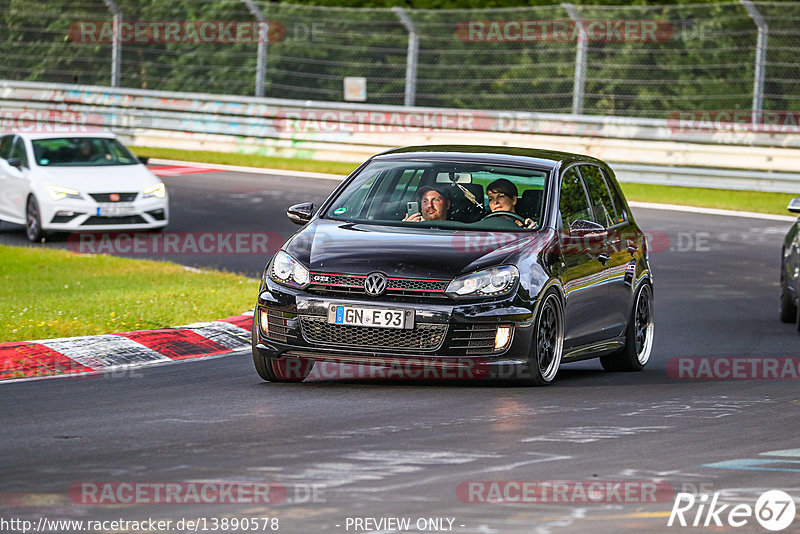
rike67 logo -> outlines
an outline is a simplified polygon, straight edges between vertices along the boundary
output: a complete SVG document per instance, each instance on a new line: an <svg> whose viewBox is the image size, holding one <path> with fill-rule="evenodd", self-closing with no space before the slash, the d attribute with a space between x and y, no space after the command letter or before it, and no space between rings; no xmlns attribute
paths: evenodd
<svg viewBox="0 0 800 534"><path fill-rule="evenodd" d="M794 522L796 511L794 500L789 494L779 490L770 490L760 495L753 506L745 503L733 504L719 504L720 493L716 492L709 498L708 494L695 495L688 493L677 493L667 524L668 527L676 526L687 527L719 527L728 526L736 528L750 524L753 519L763 528L773 532L781 531L789 527Z"/></svg>

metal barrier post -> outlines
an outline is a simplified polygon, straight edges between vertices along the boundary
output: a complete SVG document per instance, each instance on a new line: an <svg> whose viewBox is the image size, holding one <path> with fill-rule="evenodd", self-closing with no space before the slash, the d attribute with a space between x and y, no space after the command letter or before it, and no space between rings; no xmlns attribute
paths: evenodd
<svg viewBox="0 0 800 534"><path fill-rule="evenodd" d="M257 59L255 89L255 96L259 97L263 97L265 93L265 86L267 51L269 28L269 24L260 8L256 6L253 0L242 0L254 16L259 22L259 36L257 50Z"/></svg>
<svg viewBox="0 0 800 534"><path fill-rule="evenodd" d="M114 0L103 0L106 5L113 15L113 33L112 52L111 75L111 87L119 87L120 83L121 59L121 46L122 48L121 34L122 12Z"/></svg>
<svg viewBox="0 0 800 534"><path fill-rule="evenodd" d="M415 26L412 20L408 17L403 8L399 7L393 7L392 9L408 31L408 41L407 62L405 92L404 105L408 107L414 106L415 100L417 69L418 45L418 37Z"/></svg>
<svg viewBox="0 0 800 534"><path fill-rule="evenodd" d="M755 64L754 83L752 109L752 123L755 127L759 122L763 105L763 101L765 70L767 47L768 25L755 6L750 0L740 0L741 4L743 5L758 28Z"/></svg>
<svg viewBox="0 0 800 534"><path fill-rule="evenodd" d="M562 6L567 11L570 18L577 25L579 33L576 54L573 98L572 113L576 115L583 113L586 69L586 58L588 43L588 35L585 26L578 13L574 5L570 3L563 3Z"/></svg>

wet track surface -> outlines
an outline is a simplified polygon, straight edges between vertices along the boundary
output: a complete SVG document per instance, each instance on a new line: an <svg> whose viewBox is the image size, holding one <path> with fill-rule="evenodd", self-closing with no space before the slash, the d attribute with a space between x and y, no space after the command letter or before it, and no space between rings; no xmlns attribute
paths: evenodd
<svg viewBox="0 0 800 534"><path fill-rule="evenodd" d="M800 334L777 318L778 269L781 240L790 223L653 210L634 210L638 224L654 234L651 257L655 278L656 339L650 364L642 374L606 373L593 361L564 366L552 387L536 388L459 381L319 380L293 385L264 383L256 376L249 353L88 378L65 378L1 385L0 517L143 520L147 519L278 517L282 532L360 532L352 518L410 518L415 533L419 518L452 518L451 532L623 532L714 531L714 527L666 527L677 491L719 493L719 504L753 504L766 489L780 489L800 500L800 436L796 427L800 410L797 375L765 380L693 380L676 376L678 357L748 358L747 369L767 359L800 356ZM167 178L173 213L169 232L276 232L287 235L297 229L284 216L287 204L324 198L337 182L228 173ZM271 482L287 488L287 498L282 503L85 505L69 488L89 481L130 483L205 481ZM545 502L474 502L492 500L492 488L513 488L510 482L582 481ZM172 260L195 266L212 265L257 276L265 263L264 256L236 255L175 255ZM654 499L636 492L596 502L573 489L610 481L625 482L634 489L661 482ZM719 516L725 526L717 531L766 532L752 516L740 529L727 525L728 509ZM21 228L2 225L0 242L22 244ZM699 510L696 505L684 515L691 524ZM800 531L800 518L784 532ZM67 246L58 238L43 246Z"/></svg>

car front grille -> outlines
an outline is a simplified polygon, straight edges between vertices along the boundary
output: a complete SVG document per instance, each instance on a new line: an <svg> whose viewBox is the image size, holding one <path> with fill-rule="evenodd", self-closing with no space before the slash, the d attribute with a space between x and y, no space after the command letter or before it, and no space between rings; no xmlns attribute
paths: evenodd
<svg viewBox="0 0 800 534"><path fill-rule="evenodd" d="M402 349L416 351L435 351L442 345L447 331L447 324L435 324L419 323L412 329L397 329L329 324L326 317L310 316L301 316L300 321L302 334L307 343L318 345L326 345L347 346L356 349L362 348L379 349Z"/></svg>
<svg viewBox="0 0 800 534"><path fill-rule="evenodd" d="M117 225L140 224L145 224L148 222L139 215L135 215L131 216L111 217L92 216L81 224L85 226L100 225Z"/></svg>
<svg viewBox="0 0 800 534"><path fill-rule="evenodd" d="M120 202L129 202L134 201L138 194L137 192L127 192L125 193L115 193L119 196L119 200L113 201L110 198L113 193L101 193L89 194L95 201L99 203Z"/></svg>
<svg viewBox="0 0 800 534"><path fill-rule="evenodd" d="M310 280L311 284L308 289L310 292L322 294L343 294L366 295L364 284L367 277L363 275L335 274L312 272ZM386 295L446 298L445 291L449 283L449 280L428 280L407 278L387 277Z"/></svg>

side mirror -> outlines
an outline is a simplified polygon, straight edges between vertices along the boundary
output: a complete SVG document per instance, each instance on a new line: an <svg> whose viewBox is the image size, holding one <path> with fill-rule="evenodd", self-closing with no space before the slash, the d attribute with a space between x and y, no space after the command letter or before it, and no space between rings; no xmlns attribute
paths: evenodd
<svg viewBox="0 0 800 534"><path fill-rule="evenodd" d="M9 165L16 168L20 170L22 169L22 162L20 158L12 157L7 160Z"/></svg>
<svg viewBox="0 0 800 534"><path fill-rule="evenodd" d="M287 217L296 224L303 225L307 223L311 220L314 208L314 203L306 202L290 206L287 210Z"/></svg>
<svg viewBox="0 0 800 534"><path fill-rule="evenodd" d="M148 164L150 158L146 156L137 156L137 158L141 164L146 165Z"/></svg>
<svg viewBox="0 0 800 534"><path fill-rule="evenodd" d="M787 207L788 210L795 213L800 213L800 197L795 197L797 198L792 199Z"/></svg>
<svg viewBox="0 0 800 534"><path fill-rule="evenodd" d="M601 225L591 221L583 220L576 220L570 224L569 233L571 237L598 237L596 238L604 237L607 233L606 229Z"/></svg>

